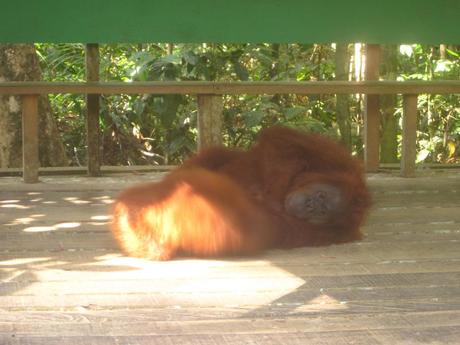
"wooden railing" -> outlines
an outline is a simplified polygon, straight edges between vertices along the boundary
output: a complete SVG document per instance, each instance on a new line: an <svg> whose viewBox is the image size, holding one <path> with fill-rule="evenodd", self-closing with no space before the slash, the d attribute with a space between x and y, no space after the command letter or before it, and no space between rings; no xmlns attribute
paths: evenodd
<svg viewBox="0 0 460 345"><path fill-rule="evenodd" d="M414 176L415 171L416 149L417 97L421 93L436 94L460 93L460 81L409 81L405 82L371 81L355 82L341 81L319 82L171 82L135 82L131 83L115 82L95 82L82 83L36 82L0 82L0 94L21 95L23 100L23 180L28 183L37 182L39 165L38 148L38 96L42 94L70 93L88 95L88 117L93 118L87 123L97 123L98 111L96 95L103 94L192 94L198 97L198 113L199 148L219 143L221 134L222 95L241 94L364 94L372 97L373 107L367 105L365 121L365 163L368 171L378 170L379 144L379 120L379 114L375 101L378 95L389 94L403 94L404 104L402 143L401 175L407 177ZM99 149L99 128L89 124L87 131L89 174L95 176L99 174L99 158L96 153Z"/></svg>

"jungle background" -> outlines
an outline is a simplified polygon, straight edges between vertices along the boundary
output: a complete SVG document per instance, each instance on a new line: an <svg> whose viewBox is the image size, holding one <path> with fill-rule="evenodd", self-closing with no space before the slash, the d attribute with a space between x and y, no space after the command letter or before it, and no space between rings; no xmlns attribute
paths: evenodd
<svg viewBox="0 0 460 345"><path fill-rule="evenodd" d="M294 81L363 80L365 61L364 44L132 44L100 45L100 80L105 81L164 81L169 80L246 81ZM196 149L196 98L186 95L102 95L100 113L102 165L179 164ZM240 95L224 97L224 145L245 148L251 145L260 129L278 123L326 134L343 142L357 156L363 155L363 95ZM86 166L85 121L85 98L81 95L62 94L45 97L40 101L40 158L42 166ZM0 44L0 80L85 81L85 46L81 44L50 44L22 45ZM450 95L420 95L418 100L417 163L460 163L460 94ZM382 45L381 80L447 80L460 78L460 46L432 45ZM15 167L21 164L20 106L18 97L3 96L0 100L0 167ZM400 155L402 100L400 96L381 96L381 163L397 163Z"/></svg>

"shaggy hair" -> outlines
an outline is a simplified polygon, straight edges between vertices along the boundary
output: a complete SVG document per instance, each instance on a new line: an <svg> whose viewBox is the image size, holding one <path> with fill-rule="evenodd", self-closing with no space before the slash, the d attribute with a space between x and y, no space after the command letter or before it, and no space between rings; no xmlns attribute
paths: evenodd
<svg viewBox="0 0 460 345"><path fill-rule="evenodd" d="M250 254L269 248L290 248L302 246L319 246L361 239L360 227L370 205L370 197L365 183L361 164L337 143L321 135L306 133L282 126L274 126L261 132L255 145L247 151L232 150L222 147L209 148L191 158L159 182L143 184L128 189L121 193L114 204L112 230L123 251L129 255L158 260L165 260L183 254L203 257L227 255Z"/></svg>

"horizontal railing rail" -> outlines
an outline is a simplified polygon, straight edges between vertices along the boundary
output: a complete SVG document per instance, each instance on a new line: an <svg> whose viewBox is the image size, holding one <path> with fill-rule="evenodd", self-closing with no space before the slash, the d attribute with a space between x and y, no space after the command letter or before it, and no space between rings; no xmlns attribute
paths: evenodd
<svg viewBox="0 0 460 345"><path fill-rule="evenodd" d="M363 81L359 82L337 81L304 82L278 81L222 82L188 81L140 82L0 82L0 94L24 95L29 94L56 94L61 93L84 94L139 94L143 93L156 94L212 94L216 95L229 94L340 94L445 94L460 93L460 80L445 80L441 81Z"/></svg>

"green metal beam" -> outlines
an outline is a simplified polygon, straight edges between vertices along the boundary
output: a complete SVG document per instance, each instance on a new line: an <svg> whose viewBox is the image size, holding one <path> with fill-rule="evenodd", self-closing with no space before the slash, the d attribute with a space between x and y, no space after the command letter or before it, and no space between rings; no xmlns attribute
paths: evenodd
<svg viewBox="0 0 460 345"><path fill-rule="evenodd" d="M460 0L331 0L325 1L297 0L69 0L0 0L0 43L48 42L116 43L141 42L226 42L230 43L247 42L285 42L314 43L337 42L395 43L443 43L460 44L459 16L460 12Z"/></svg>

